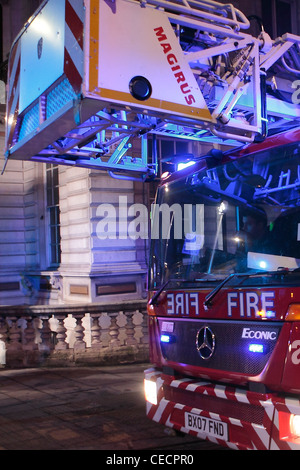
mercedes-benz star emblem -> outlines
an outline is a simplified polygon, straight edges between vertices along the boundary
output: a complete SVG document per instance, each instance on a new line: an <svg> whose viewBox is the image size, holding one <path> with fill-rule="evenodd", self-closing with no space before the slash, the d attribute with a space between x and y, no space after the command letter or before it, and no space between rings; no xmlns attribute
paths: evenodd
<svg viewBox="0 0 300 470"><path fill-rule="evenodd" d="M215 350L215 336L211 329L206 326L198 330L196 337L196 346L198 351L201 358L205 360L211 358Z"/></svg>

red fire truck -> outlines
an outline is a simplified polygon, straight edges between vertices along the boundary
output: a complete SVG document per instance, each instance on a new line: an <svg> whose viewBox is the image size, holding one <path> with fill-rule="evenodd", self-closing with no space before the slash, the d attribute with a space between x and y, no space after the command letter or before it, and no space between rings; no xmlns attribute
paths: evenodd
<svg viewBox="0 0 300 470"><path fill-rule="evenodd" d="M108 172L114 178L146 181L162 176L152 213L152 233L150 275L149 326L152 369L144 374L148 418L180 431L197 435L234 448L297 448L300 437L300 334L299 330L300 312L300 163L299 158L300 124L299 61L300 37L289 32L272 40L261 26L257 38L246 32L255 18L248 18L231 4L208 0L44 0L12 44L8 67L5 166L15 160L51 163ZM164 178L159 170L167 156L157 157L156 136L189 140L211 146L211 151L204 158L188 157L189 167ZM140 142L140 152L133 152L133 140Z"/></svg>
<svg viewBox="0 0 300 470"><path fill-rule="evenodd" d="M164 179L158 191L153 217L156 227L151 249L150 284L151 299L148 305L151 361L155 367L145 371L145 388L148 417L171 428L236 449L299 449L300 439L300 220L299 198L300 194L300 128L265 139L264 143L251 145L245 150L205 156L197 163Z"/></svg>

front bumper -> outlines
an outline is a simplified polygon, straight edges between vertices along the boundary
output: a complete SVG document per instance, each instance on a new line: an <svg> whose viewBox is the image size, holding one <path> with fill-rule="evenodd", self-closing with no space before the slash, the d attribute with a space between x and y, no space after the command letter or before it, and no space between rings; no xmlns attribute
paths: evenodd
<svg viewBox="0 0 300 470"><path fill-rule="evenodd" d="M262 394L241 389L235 387L216 384L206 381L200 381L187 378L177 378L165 374L154 368L145 371L145 390L151 388L151 395L146 394L147 411L146 412L149 419L187 434L199 437L233 449L272 450L300 450L300 436L293 434L294 430L290 428L291 417L300 415L300 403L298 399L294 398L281 397L276 394Z"/></svg>

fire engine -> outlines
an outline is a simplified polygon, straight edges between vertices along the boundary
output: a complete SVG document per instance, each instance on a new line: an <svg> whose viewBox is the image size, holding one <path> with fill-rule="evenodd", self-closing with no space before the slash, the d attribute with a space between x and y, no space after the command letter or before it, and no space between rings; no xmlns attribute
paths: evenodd
<svg viewBox="0 0 300 470"><path fill-rule="evenodd" d="M272 40L261 25L258 38L247 33L252 21L232 5L209 0L45 0L12 44L10 53L7 99L5 166L12 160L26 160L89 168L108 172L112 177L149 181L158 175L161 181L151 215L152 231L149 277L149 331L151 368L145 371L145 393L148 418L171 428L236 449L299 449L300 439L300 219L299 202L300 178L299 37L290 33ZM157 136L172 136L210 144L212 148L205 156L189 155L180 170L177 159L171 162L178 171L160 174L155 143ZM141 141L141 157L131 154L133 139ZM147 136L151 136L152 152L148 154Z"/></svg>
<svg viewBox="0 0 300 470"><path fill-rule="evenodd" d="M300 314L300 273L299 144L300 128L266 138L263 144L253 144L244 149L223 154L217 163L209 155L199 162L165 178L159 188L153 217L161 227L161 238L152 239L150 265L150 300L148 305L151 363L155 366L145 372L145 388L148 417L171 428L236 449L299 449L300 437L300 384L299 380L300 350L299 326ZM163 237L163 224L168 225L169 236ZM182 224L182 237L177 237L179 224Z"/></svg>

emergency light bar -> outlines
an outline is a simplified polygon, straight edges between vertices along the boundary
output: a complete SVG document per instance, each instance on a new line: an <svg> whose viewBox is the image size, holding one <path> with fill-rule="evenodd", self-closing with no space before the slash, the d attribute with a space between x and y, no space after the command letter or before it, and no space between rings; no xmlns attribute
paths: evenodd
<svg viewBox="0 0 300 470"><path fill-rule="evenodd" d="M262 344L256 344L252 343L254 344L250 344L248 348L249 352L263 354L264 352L264 345Z"/></svg>
<svg viewBox="0 0 300 470"><path fill-rule="evenodd" d="M292 81L296 79L300 68L298 59L300 38L289 33L273 41L263 32L257 39L243 31L249 27L248 18L230 4L223 4L210 0L117 0L113 2L102 0L45 0L13 43L9 60L6 129L6 159L28 160L76 166L109 171L112 176L123 175L144 179L151 177L157 173L157 161L153 151L153 161L148 159L146 137L149 133L231 145L251 142L259 135L265 136L267 120L273 128L296 125L300 118L300 111L298 105L273 96L266 97L266 83L275 81L276 90L287 86L290 97L294 91L290 82L279 82L281 71L288 71ZM132 154L133 139L141 139L141 156ZM280 59L284 59L274 75L271 69Z"/></svg>

